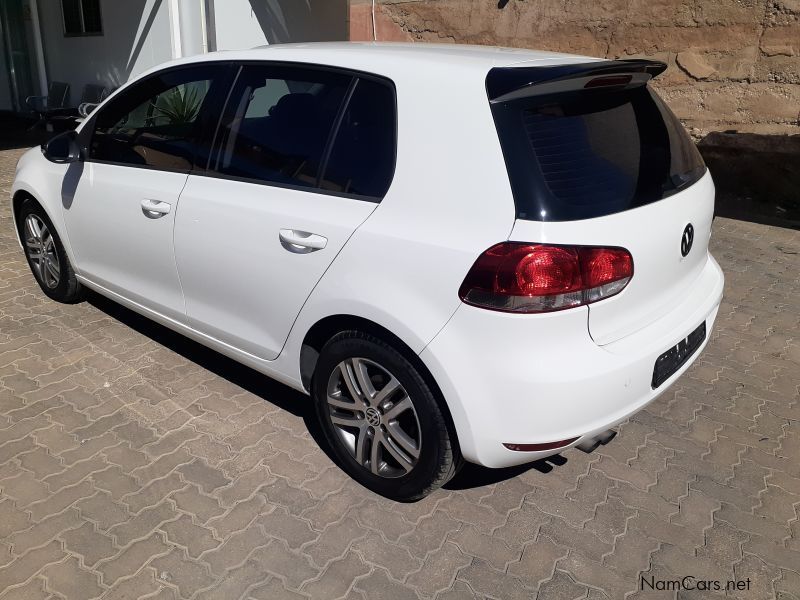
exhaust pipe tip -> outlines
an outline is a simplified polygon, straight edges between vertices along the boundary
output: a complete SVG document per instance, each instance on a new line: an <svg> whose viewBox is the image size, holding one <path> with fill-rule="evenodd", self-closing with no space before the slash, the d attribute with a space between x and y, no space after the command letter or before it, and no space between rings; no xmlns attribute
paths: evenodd
<svg viewBox="0 0 800 600"><path fill-rule="evenodd" d="M591 453L600 445L605 445L613 439L617 435L617 431L613 429L609 429L594 436L586 439L576 446L576 448L586 453Z"/></svg>

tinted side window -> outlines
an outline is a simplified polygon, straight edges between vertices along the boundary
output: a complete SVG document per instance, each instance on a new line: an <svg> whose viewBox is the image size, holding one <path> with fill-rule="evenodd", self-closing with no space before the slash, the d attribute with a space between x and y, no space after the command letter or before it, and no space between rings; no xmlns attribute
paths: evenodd
<svg viewBox="0 0 800 600"><path fill-rule="evenodd" d="M268 65L244 66L233 88L217 137L218 152L209 165L209 169L225 175L279 184L308 187L316 187L325 149L352 78L347 75L311 68Z"/></svg>
<svg viewBox="0 0 800 600"><path fill-rule="evenodd" d="M360 78L344 113L320 187L326 190L379 198L384 196L391 182L395 166L396 122L394 92L390 85Z"/></svg>
<svg viewBox="0 0 800 600"><path fill-rule="evenodd" d="M173 170L190 170L203 127L200 117L207 102L213 85L221 79L226 69L225 65L205 65L158 74L138 83L115 98L98 113L89 149L90 159Z"/></svg>

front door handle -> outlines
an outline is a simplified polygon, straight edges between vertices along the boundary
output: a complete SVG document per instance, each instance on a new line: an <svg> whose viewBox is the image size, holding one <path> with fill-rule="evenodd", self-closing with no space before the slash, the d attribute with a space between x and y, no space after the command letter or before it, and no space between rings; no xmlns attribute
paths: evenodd
<svg viewBox="0 0 800 600"><path fill-rule="evenodd" d="M170 212L171 208L170 204L165 202L151 199L144 199L141 203L141 207L143 212L148 218L155 219L162 217Z"/></svg>
<svg viewBox="0 0 800 600"><path fill-rule="evenodd" d="M308 232L290 229L281 229L279 233L279 238L282 246L290 252L303 254L313 252L325 248L328 239L320 235Z"/></svg>

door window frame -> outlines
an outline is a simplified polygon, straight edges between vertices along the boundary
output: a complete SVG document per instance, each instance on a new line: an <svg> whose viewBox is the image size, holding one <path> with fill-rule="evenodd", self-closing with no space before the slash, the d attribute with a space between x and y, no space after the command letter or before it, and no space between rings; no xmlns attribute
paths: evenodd
<svg viewBox="0 0 800 600"><path fill-rule="evenodd" d="M363 71L321 64L290 61L245 60L239 61L222 60L218 61L203 61L166 68L153 73L123 88L92 114L81 130L78 139L84 158L84 162L208 177L336 197L379 203L386 196L367 196L323 189L318 186L304 186L265 181L260 179L240 177L217 172L208 168L211 159L220 151L219 130L226 116L235 104L231 97L237 80L243 68L247 66L286 68L326 71L344 75L353 78L334 120L333 127L323 150L323 167L327 165L336 142L339 129L358 81L362 79L369 80L389 87L393 101L393 140L392 165L386 194L391 187L396 172L399 138L399 125L397 92L395 83L387 77ZM113 102L134 88L154 78L178 71L212 65L220 65L225 68L219 79L209 92L213 101L205 103L197 119L207 118L209 124L193 142L198 149L207 144L210 153L204 165L198 164L198 153L194 152L191 167L187 169L176 169L91 158L89 152L99 115L111 107ZM324 177L324 170L318 175L318 182Z"/></svg>
<svg viewBox="0 0 800 600"><path fill-rule="evenodd" d="M92 158L90 154L91 143L95 132L98 118L115 103L137 87L157 78L171 73L212 66L221 68L219 79L213 80L208 93L204 99L196 120L209 119L210 126L215 130L219 127L222 112L229 95L224 92L229 89L239 71L233 61L204 61L165 68L137 80L109 98L108 102L94 111L78 135L78 143L81 148L84 162L148 170L154 170L171 173L188 174L194 172L197 166L198 151L206 137L205 130L192 141L195 150L193 154L190 167L183 169Z"/></svg>
<svg viewBox="0 0 800 600"><path fill-rule="evenodd" d="M216 128L201 139L201 143L210 143L209 160L204 168L199 168L197 164L190 174L201 176L235 181L277 188L377 203L382 201L386 194L380 197L363 195L322 189L319 185L324 176L324 169L319 172L316 186L294 185L226 174L215 171L208 168L212 158L221 151L219 131L222 124L235 108L238 101L231 97L238 78L244 68L250 66L266 68L292 68L300 70L314 70L339 74L352 78L332 125L332 128L322 154L321 167L326 167L336 142L340 127L358 81L362 79L370 80L388 87L392 93L393 103L393 145L391 173L387 187L387 193L393 183L397 162L399 136L397 91L394 82L387 77L352 69L313 63L289 61L242 60L233 62L235 76L229 81L230 87L223 108L220 112Z"/></svg>

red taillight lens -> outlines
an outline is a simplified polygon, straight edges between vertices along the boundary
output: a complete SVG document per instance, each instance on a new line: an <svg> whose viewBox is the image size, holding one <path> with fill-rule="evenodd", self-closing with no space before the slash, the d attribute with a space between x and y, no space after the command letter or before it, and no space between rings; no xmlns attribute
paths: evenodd
<svg viewBox="0 0 800 600"><path fill-rule="evenodd" d="M614 248L588 248L581 251L581 260L583 267L584 282L587 287L596 287L631 276L633 271L633 263L631 255L625 250Z"/></svg>
<svg viewBox="0 0 800 600"><path fill-rule="evenodd" d="M513 272L516 285L514 293L518 295L535 296L542 296L566 293L580 288L581 278L577 257L574 250L551 246L522 246L511 254L510 258L514 263L504 265L509 272Z"/></svg>
<svg viewBox="0 0 800 600"><path fill-rule="evenodd" d="M504 242L489 249L478 258L458 291L463 301L477 306L511 312L544 312L564 309L590 303L619 293L627 284L633 274L633 261L629 252L621 248L608 248L530 244L514 242Z"/></svg>

